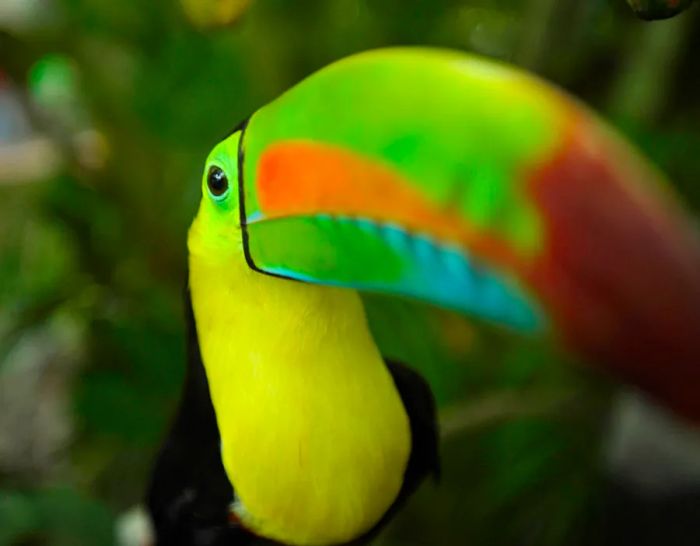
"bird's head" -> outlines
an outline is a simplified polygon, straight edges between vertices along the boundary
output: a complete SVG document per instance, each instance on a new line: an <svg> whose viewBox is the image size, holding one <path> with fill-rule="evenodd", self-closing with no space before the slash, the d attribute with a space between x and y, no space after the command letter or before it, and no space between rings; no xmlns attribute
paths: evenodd
<svg viewBox="0 0 700 546"><path fill-rule="evenodd" d="M201 182L201 199L198 211L189 231L188 244L190 254L209 261L224 260L238 262L243 266L243 237L239 201L239 145L242 131L237 129L213 148L206 161Z"/></svg>

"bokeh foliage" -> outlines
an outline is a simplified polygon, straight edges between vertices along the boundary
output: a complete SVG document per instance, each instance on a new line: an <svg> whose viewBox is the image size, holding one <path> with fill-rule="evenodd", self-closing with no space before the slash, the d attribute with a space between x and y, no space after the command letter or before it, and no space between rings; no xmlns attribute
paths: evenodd
<svg viewBox="0 0 700 546"><path fill-rule="evenodd" d="M700 70L700 9L691 9L676 19L651 25L636 20L622 0L281 0L225 1L57 0L27 2L25 19L0 19L0 90L12 95L14 107L0 103L0 148L40 137L45 146L12 154L18 174L0 179L0 413L0 540L0 544L103 545L115 540L113 526L120 513L141 501L151 463L177 402L184 366L181 294L185 275L185 234L198 200L200 170L208 150L243 118L315 69L352 52L388 45L423 44L472 51L519 64L562 85L615 123L667 174L692 207L700 205ZM475 327L450 314L374 297L368 299L371 323L385 351L420 368L430 380L445 414L444 469L441 487L426 486L381 540L383 544L507 544L572 545L586 543L601 479L601 445L613 385L606 377L571 363L548 344L511 339L506 333ZM20 111L25 121L6 121Z"/></svg>

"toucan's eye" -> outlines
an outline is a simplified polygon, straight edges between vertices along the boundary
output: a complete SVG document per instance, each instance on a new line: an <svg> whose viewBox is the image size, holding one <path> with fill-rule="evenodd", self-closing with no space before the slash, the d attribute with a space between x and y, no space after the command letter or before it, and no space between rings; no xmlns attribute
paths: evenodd
<svg viewBox="0 0 700 546"><path fill-rule="evenodd" d="M217 166L211 166L207 175L207 184L209 192L213 199L218 200L222 200L227 195L229 188L229 182L227 176L221 168Z"/></svg>

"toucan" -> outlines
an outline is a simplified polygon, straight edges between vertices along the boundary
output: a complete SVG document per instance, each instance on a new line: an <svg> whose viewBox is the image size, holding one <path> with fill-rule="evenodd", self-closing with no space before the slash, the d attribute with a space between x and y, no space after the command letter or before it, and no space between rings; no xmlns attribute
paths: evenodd
<svg viewBox="0 0 700 546"><path fill-rule="evenodd" d="M147 500L159 544L198 545L284 544L302 546L358 545L371 539L426 476L439 473L435 404L428 385L417 372L382 355L368 326L361 293L376 292L447 308L523 336L542 336L645 391L687 420L700 420L700 244L693 222L660 174L587 108L549 84L509 66L459 52L419 48L389 48L354 55L322 69L252 115L212 150L203 169L201 203L188 235L189 269L186 303L189 337L187 378L179 412L155 466Z"/></svg>

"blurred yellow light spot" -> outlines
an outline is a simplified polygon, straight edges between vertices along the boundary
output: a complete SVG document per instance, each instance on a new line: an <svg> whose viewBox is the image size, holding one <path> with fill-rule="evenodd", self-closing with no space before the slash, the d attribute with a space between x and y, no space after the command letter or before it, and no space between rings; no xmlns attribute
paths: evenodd
<svg viewBox="0 0 700 546"><path fill-rule="evenodd" d="M197 27L203 29L207 29L227 26L236 22L249 7L251 0L181 0L181 5L188 19Z"/></svg>

